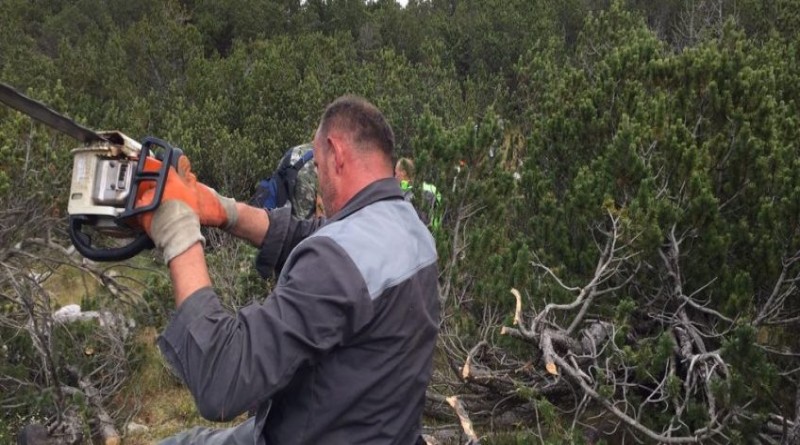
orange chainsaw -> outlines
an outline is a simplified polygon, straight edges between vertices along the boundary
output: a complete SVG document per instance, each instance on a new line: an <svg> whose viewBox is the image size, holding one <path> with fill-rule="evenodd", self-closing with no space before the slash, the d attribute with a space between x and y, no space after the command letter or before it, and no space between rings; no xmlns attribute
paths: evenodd
<svg viewBox="0 0 800 445"><path fill-rule="evenodd" d="M95 132L54 111L45 105L20 93L10 86L0 82L0 101L42 123L80 141L82 145L72 150L73 166L68 205L69 223L68 229L71 240L77 251L90 260L99 261L119 261L131 258L144 250L154 247L152 240L135 222L135 216L153 210L159 206L163 195L166 176L170 165L177 166L177 162L182 154L181 150L157 138L147 137L140 143L118 131ZM93 244L91 235L83 230L86 226L103 236L132 240L118 247L99 247ZM155 183L155 197L150 204L136 208L135 203L140 186L144 182ZM158 170L145 169L146 158L152 158L160 162L152 165L158 165Z"/></svg>

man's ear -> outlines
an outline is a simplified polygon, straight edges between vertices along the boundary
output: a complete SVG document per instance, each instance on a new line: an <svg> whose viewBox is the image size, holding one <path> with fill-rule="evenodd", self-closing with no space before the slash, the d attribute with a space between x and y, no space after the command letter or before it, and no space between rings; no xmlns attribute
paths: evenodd
<svg viewBox="0 0 800 445"><path fill-rule="evenodd" d="M345 162L344 163L346 154L343 141L342 139L333 135L329 134L327 140L328 146L330 150L331 159L334 161L335 165L336 172L339 173L341 172Z"/></svg>

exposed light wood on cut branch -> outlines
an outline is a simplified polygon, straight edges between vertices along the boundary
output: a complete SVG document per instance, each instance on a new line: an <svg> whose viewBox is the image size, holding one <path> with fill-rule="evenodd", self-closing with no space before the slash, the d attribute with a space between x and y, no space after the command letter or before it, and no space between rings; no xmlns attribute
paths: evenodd
<svg viewBox="0 0 800 445"><path fill-rule="evenodd" d="M465 434L469 438L468 444L473 445L479 444L479 439L474 430L472 422L458 397L454 396L451 396L446 399L456 413L458 417Z"/></svg>
<svg viewBox="0 0 800 445"><path fill-rule="evenodd" d="M545 330L542 336L540 346L541 344L541 351L542 349L546 371L553 375L558 375L557 367L554 360L555 352L553 347L552 336L552 331L548 330Z"/></svg>
<svg viewBox="0 0 800 445"><path fill-rule="evenodd" d="M513 321L514 326L521 326L522 322L522 298L520 293L517 289L513 288L510 291L515 298L516 302L515 311Z"/></svg>
<svg viewBox="0 0 800 445"><path fill-rule="evenodd" d="M481 348L487 346L487 341L481 341L474 347L472 349L469 353L462 369L462 378L466 380L477 377L485 377L491 373L487 371L477 368L472 365L475 355L479 352Z"/></svg>

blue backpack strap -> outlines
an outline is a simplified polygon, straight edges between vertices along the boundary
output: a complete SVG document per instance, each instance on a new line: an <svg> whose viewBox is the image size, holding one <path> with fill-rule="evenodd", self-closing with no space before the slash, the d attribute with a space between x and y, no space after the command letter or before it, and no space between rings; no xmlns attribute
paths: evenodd
<svg viewBox="0 0 800 445"><path fill-rule="evenodd" d="M277 188L277 192L276 203L278 207L282 206L291 200L291 196L293 195L298 174L308 160L310 160L313 156L313 150L308 150L293 164L286 163L285 167L280 170L277 175L280 182ZM286 156L290 156L291 151Z"/></svg>
<svg viewBox="0 0 800 445"><path fill-rule="evenodd" d="M255 204L271 210L285 205L293 191L298 172L307 162L313 158L313 150L308 150L294 163L289 163L294 146L288 150L284 155L278 167L269 178L259 181L256 194L251 201Z"/></svg>
<svg viewBox="0 0 800 445"><path fill-rule="evenodd" d="M254 205L271 210L277 207L277 186L275 177L271 177L266 179L259 181L257 185L255 194L251 200L251 204Z"/></svg>
<svg viewBox="0 0 800 445"><path fill-rule="evenodd" d="M293 166L293 168L294 168L299 171L305 164L306 163L313 158L313 150L308 150L303 154L301 158L297 160Z"/></svg>

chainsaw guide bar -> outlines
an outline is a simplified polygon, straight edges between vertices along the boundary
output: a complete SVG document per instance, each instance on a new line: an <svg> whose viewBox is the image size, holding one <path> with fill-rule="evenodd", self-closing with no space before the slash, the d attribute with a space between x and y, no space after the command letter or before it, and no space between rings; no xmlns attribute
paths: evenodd
<svg viewBox="0 0 800 445"><path fill-rule="evenodd" d="M80 141L83 145L72 150L73 166L68 203L69 222L68 233L77 251L90 260L99 261L121 261L131 258L145 249L153 248L153 242L137 223L136 216L156 209L160 205L170 165L175 167L182 151L159 139L147 136L141 143L118 131L96 132L51 109L42 103L26 96L5 83L0 82L0 102L60 132ZM155 190L154 198L149 204L137 207L136 200L142 183L150 183ZM103 236L105 247L93 243L91 234ZM132 240L122 245L115 239Z"/></svg>

